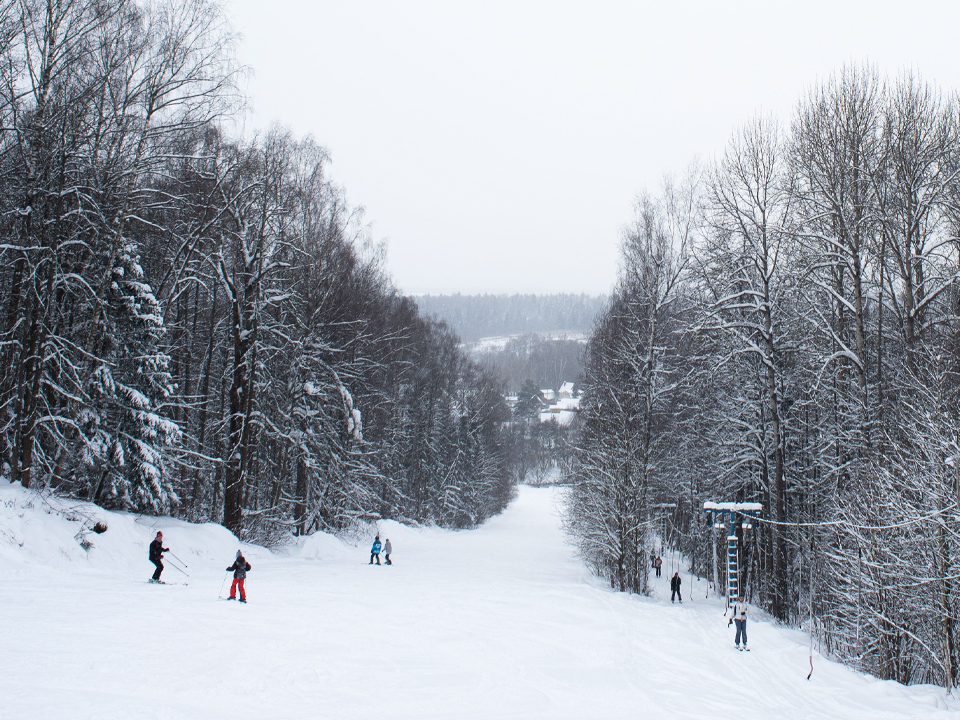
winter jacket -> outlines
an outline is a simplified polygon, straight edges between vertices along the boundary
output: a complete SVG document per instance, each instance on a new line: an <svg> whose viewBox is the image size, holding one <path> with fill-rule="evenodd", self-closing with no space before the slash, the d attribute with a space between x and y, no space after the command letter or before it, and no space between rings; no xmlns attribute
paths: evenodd
<svg viewBox="0 0 960 720"><path fill-rule="evenodd" d="M387 540L383 548L384 552L388 555L392 553L392 546L391 541Z"/></svg>
<svg viewBox="0 0 960 720"><path fill-rule="evenodd" d="M379 554L381 550L381 543L379 539L374 541L372 548L371 554Z"/></svg>
<svg viewBox="0 0 960 720"><path fill-rule="evenodd" d="M653 566L654 568L658 568L662 567L662 559L658 557L656 558L655 558L653 562Z"/></svg>
<svg viewBox="0 0 960 720"><path fill-rule="evenodd" d="M731 605L728 611L728 614L731 620L747 620L747 604L738 602Z"/></svg>
<svg viewBox="0 0 960 720"><path fill-rule="evenodd" d="M675 576L671 578L670 586L672 591L679 591L681 584L682 580L679 576Z"/></svg>
<svg viewBox="0 0 960 720"><path fill-rule="evenodd" d="M149 550L149 560L152 562L160 562L162 559L162 553L170 550L162 546L162 542L156 539L150 543Z"/></svg>
<svg viewBox="0 0 960 720"><path fill-rule="evenodd" d="M233 564L225 569L228 571L234 571L234 579L244 579L246 576L246 572L252 569L252 566L242 557L237 558Z"/></svg>

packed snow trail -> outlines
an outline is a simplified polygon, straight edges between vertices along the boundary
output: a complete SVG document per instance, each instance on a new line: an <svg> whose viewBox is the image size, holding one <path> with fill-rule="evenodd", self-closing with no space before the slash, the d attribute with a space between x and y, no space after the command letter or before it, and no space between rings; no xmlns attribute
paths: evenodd
<svg viewBox="0 0 960 720"><path fill-rule="evenodd" d="M814 678L809 683L806 637L753 618L749 626L751 653L737 653L719 601L704 599L704 588L684 572L683 605L668 603L671 564L666 557L653 599L615 593L589 574L562 536L556 504L559 490L522 487L515 503L475 531L416 530L382 522L380 535L394 544L393 567L368 566L369 542L353 548L327 536L315 536L287 556L246 545L248 606L216 600L237 545L222 528L110 514L111 527L87 558L66 560L49 547L25 556L34 539L31 516L3 518L24 526L0 529L0 599L4 612L0 661L0 718L75 719L354 718L450 718L691 719L947 718L942 689L880 682L816 657ZM164 529L164 543L189 564L190 586L147 585L152 569L145 548L157 528ZM183 577L168 567L163 578L177 582Z"/></svg>

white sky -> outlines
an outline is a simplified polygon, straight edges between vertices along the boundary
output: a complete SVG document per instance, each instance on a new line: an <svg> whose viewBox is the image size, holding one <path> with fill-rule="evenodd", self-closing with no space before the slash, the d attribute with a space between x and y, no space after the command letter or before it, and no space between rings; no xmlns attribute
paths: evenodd
<svg viewBox="0 0 960 720"><path fill-rule="evenodd" d="M960 88L960 2L776 2L588 1L581 2L354 0L222 0L239 38L238 59L254 71L247 86L253 104L252 127L281 122L300 134L309 133L333 155L332 174L354 205L364 205L375 238L388 240L388 267L404 292L607 292L615 279L620 228L631 219L634 198L641 189L657 190L665 173L680 175L696 156L707 160L721 151L734 127L759 112L772 112L786 122L804 89L848 61L869 60L891 75L909 67L946 88Z"/></svg>

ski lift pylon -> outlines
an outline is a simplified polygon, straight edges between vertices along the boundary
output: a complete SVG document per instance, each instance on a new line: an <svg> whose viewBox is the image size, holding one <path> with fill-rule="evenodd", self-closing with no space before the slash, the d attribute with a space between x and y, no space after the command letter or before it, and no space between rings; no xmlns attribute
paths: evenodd
<svg viewBox="0 0 960 720"><path fill-rule="evenodd" d="M709 502L704 503L703 507L710 521L715 529L724 529L729 527L727 538L727 589L726 600L728 607L731 600L742 596L742 589L740 585L738 538L735 531L738 520L745 532L753 528L753 520L759 518L762 507L761 503L749 502Z"/></svg>

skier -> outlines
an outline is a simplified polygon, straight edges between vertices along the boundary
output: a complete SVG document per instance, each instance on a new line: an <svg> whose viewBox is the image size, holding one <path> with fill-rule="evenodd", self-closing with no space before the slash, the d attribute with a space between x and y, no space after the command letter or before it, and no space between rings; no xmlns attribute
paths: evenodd
<svg viewBox="0 0 960 720"><path fill-rule="evenodd" d="M242 554L241 550L238 550L235 561L232 565L225 569L228 571L234 571L234 579L231 586L229 600L236 600L236 590L239 588L240 600L241 603L246 603L244 583L247 571L251 570L252 566L246 560Z"/></svg>
<svg viewBox="0 0 960 720"><path fill-rule="evenodd" d="M375 558L377 566L381 564L379 554L381 550L381 544L380 540L379 535L377 535L373 544L371 551L371 558L369 564L373 564Z"/></svg>
<svg viewBox="0 0 960 720"><path fill-rule="evenodd" d="M657 579L661 577L662 561L661 556L656 556L654 560L653 566L655 570Z"/></svg>
<svg viewBox="0 0 960 720"><path fill-rule="evenodd" d="M163 536L161 531L158 531L154 540L150 543L149 550L149 559L156 567L154 574L149 582L163 584L160 578L164 567L162 560L162 552L169 552L169 548L163 547Z"/></svg>
<svg viewBox="0 0 960 720"><path fill-rule="evenodd" d="M736 627L736 632L735 645L740 651L749 650L747 646L747 632L746 628L747 618L747 608L742 595L736 601L728 610L729 615L728 628L731 623L735 623ZM740 647L741 637L742 635L743 648Z"/></svg>
<svg viewBox="0 0 960 720"><path fill-rule="evenodd" d="M675 596L682 605L681 586L682 581L678 572L675 572L670 582L671 590L671 603L673 603Z"/></svg>
<svg viewBox="0 0 960 720"><path fill-rule="evenodd" d="M392 545L389 539L386 539L383 549L385 556L385 565L392 565L392 562L390 558L390 555L392 551Z"/></svg>

